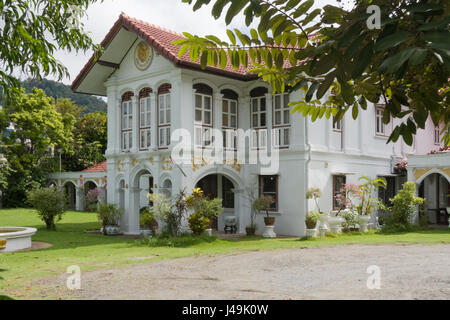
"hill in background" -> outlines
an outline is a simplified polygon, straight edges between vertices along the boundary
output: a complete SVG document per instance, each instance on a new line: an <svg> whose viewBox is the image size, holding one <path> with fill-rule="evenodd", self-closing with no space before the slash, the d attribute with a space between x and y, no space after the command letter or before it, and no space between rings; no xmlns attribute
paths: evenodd
<svg viewBox="0 0 450 320"><path fill-rule="evenodd" d="M72 100L75 104L81 107L86 107L86 110L84 110L83 114L99 111L107 112L107 104L105 101L98 97L82 94L75 93L71 91L70 87L62 83L50 80L45 79L41 80L34 80L30 79L22 82L22 86L24 87L27 92L31 92L33 88L37 88L41 89L49 96L55 98L68 98Z"/></svg>

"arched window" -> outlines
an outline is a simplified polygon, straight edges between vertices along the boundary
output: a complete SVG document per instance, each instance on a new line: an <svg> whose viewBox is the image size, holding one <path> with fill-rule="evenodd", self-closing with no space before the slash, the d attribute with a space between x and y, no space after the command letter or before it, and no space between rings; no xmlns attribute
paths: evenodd
<svg viewBox="0 0 450 320"><path fill-rule="evenodd" d="M148 150L151 145L151 100L150 96L152 92L152 88L145 88L140 91L139 96L139 128L140 146L140 150Z"/></svg>
<svg viewBox="0 0 450 320"><path fill-rule="evenodd" d="M171 138L171 100L170 96L171 84L166 83L161 85L158 89L158 133L159 147L164 149L169 147Z"/></svg>
<svg viewBox="0 0 450 320"><path fill-rule="evenodd" d="M165 181L164 179L163 185L162 192L167 198L171 198L172 196L172 183L170 179L166 179Z"/></svg>
<svg viewBox="0 0 450 320"><path fill-rule="evenodd" d="M213 119L213 92L212 88L205 84L201 83L193 86L194 91L195 105L195 144L203 147L211 145L212 140L211 133L212 135Z"/></svg>
<svg viewBox="0 0 450 320"><path fill-rule="evenodd" d="M134 96L133 92L129 91L122 95L121 118L121 149L124 151L129 151L133 146L132 132L133 126L133 106L132 97Z"/></svg>
<svg viewBox="0 0 450 320"><path fill-rule="evenodd" d="M251 118L252 138L252 148L263 148L267 146L267 115L266 94L268 93L268 89L263 87L259 87L254 89L250 92L251 102Z"/></svg>
<svg viewBox="0 0 450 320"><path fill-rule="evenodd" d="M228 89L220 91L223 96L222 101L222 120L223 140L223 144L224 148L229 149L236 149L236 130L238 127L238 94L232 90Z"/></svg>

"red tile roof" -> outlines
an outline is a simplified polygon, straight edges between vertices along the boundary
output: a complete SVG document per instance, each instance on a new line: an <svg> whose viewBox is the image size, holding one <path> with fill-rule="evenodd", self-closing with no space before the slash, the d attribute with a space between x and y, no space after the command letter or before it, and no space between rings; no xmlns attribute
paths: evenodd
<svg viewBox="0 0 450 320"><path fill-rule="evenodd" d="M82 171L85 172L106 172L107 170L107 161L104 161Z"/></svg>
<svg viewBox="0 0 450 320"><path fill-rule="evenodd" d="M106 49L121 29L124 28L135 33L141 37L161 55L170 60L177 65L186 68L201 69L200 63L191 61L188 51L181 57L177 57L180 47L172 44L173 41L186 38L183 35L137 19L132 18L122 13L117 21L101 43L102 47ZM233 67L229 61L225 69L218 67L207 67L204 71L223 75L243 80L253 80L257 78L255 74L247 74L245 69L241 66L237 71ZM87 75L95 64L95 55L93 55L72 84L72 90L76 91L84 77Z"/></svg>

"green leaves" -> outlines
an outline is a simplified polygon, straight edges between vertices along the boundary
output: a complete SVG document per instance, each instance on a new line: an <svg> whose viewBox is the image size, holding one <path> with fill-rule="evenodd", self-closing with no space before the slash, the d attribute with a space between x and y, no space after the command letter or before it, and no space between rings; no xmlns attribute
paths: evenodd
<svg viewBox="0 0 450 320"><path fill-rule="evenodd" d="M304 100L295 103L296 110L306 116L311 116L311 120L333 115L341 117L347 112L351 112L354 119L360 116L360 109L369 109L368 101L375 104L386 98L386 106L383 118L386 123L394 118L402 119L410 114L414 118L394 128L390 141L397 141L401 136L408 144L417 127L423 128L429 116L437 123L441 121L448 124L450 117L449 111L450 91L446 89L450 75L450 17L445 0L395 2L384 0L376 1L384 13L380 29L368 29L366 24L367 18L365 1L358 2L353 9L345 11L337 6L327 6L313 10L314 0L274 0L269 2L256 0L238 1L213 0L214 17L220 16L229 4L226 23L243 10L247 25L257 22L257 27L245 33L235 29L227 32L231 44L220 43L214 38L206 38L212 43L202 42L197 39L191 39L190 48L197 46L201 50L216 51L221 68L226 66L224 56L228 55L233 67L245 66L251 58L250 70L270 84L275 91L283 90L287 82L293 92L301 88L306 91ZM207 62L214 61L214 56L209 53ZM183 42L181 50L188 51L184 46ZM331 90L332 94L326 95Z"/></svg>
<svg viewBox="0 0 450 320"><path fill-rule="evenodd" d="M406 48L399 52L393 56L390 57L383 62L378 69L380 72L385 73L394 73L398 71L402 66L411 56L415 51L415 48Z"/></svg>
<svg viewBox="0 0 450 320"><path fill-rule="evenodd" d="M367 67L371 61L373 55L374 45L372 41L370 43L366 45L366 47L362 50L358 60L354 67L352 71L352 77L355 78L359 78Z"/></svg>
<svg viewBox="0 0 450 320"><path fill-rule="evenodd" d="M225 21L227 25L229 25L234 17L243 9L248 2L247 0L231 0L231 4L229 8L225 17Z"/></svg>
<svg viewBox="0 0 450 320"><path fill-rule="evenodd" d="M79 0L75 2L66 0L56 1L36 1L16 0L14 1L0 1L1 12L0 43L1 43L0 58L2 69L0 73L0 86L4 88L4 93L7 98L15 99L14 87L20 86L14 74L22 73L33 79L51 75L59 80L70 75L65 66L55 58L55 50L69 51L75 50L101 52L100 47L94 44L88 33L84 30L83 17L88 7L97 0ZM72 12L72 4L76 5L79 10Z"/></svg>
<svg viewBox="0 0 450 320"><path fill-rule="evenodd" d="M409 33L405 32L397 32L393 34L385 37L377 41L374 47L375 51L379 52L384 50L393 48L394 47L399 45L408 39L409 35Z"/></svg>

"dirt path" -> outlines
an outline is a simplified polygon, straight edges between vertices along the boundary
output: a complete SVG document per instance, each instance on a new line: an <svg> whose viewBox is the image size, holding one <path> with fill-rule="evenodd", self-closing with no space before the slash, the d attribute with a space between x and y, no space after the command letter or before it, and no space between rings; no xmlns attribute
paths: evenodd
<svg viewBox="0 0 450 320"><path fill-rule="evenodd" d="M420 246L387 245L373 246L352 245L336 247L241 253L233 255L210 257L195 257L140 264L124 268L98 270L82 274L82 291L72 292L65 289L66 275L40 280L39 285L48 288L50 296L57 296L63 299L206 299L450 299L450 245ZM379 266L381 273L381 290L371 290L367 289L367 268L373 265Z"/></svg>

